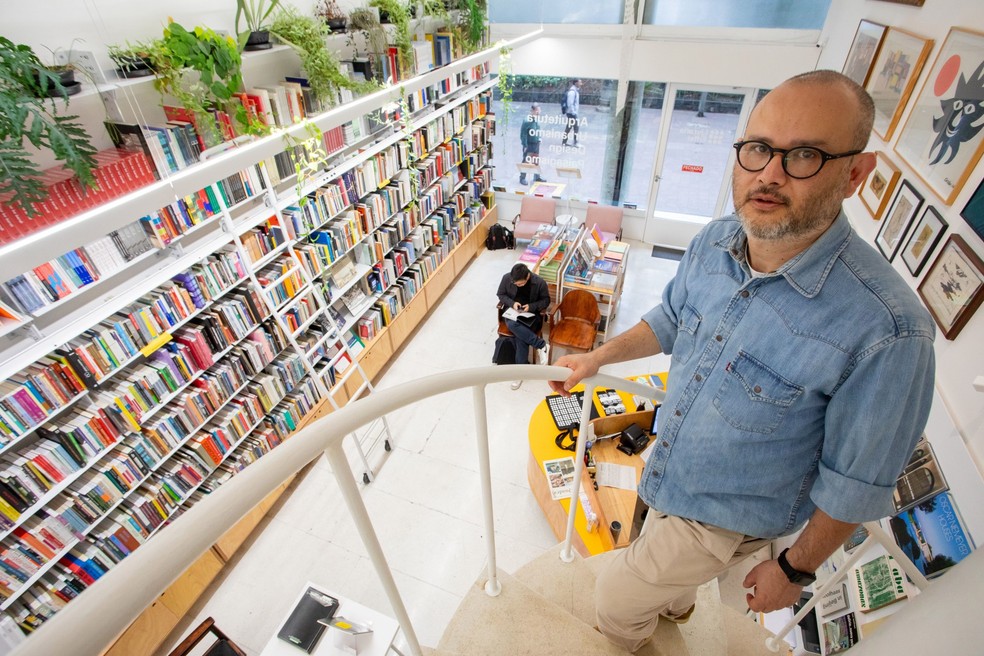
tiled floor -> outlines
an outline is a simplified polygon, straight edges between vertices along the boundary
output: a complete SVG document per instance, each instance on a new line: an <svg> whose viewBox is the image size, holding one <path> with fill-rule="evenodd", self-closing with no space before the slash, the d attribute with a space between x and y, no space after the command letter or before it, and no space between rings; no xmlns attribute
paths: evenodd
<svg viewBox="0 0 984 656"><path fill-rule="evenodd" d="M394 451L370 454L377 469L377 477L362 493L422 645L436 646L459 602L486 565L470 390L433 398L388 416L394 435ZM307 579L387 614L391 609L344 506L329 467L323 457L278 505L178 627L161 655L207 615L251 655L260 654ZM389 388L429 374L489 364L495 339L494 296L499 279L515 261L519 251L482 251L423 323L378 382L377 389ZM506 384L490 385L487 394L498 565L510 573L557 542L530 491L526 480L527 424L531 411L548 391L545 382L527 382L516 392ZM650 257L651 247L633 242L615 333L628 329L659 300L659 294L676 269L677 262ZM606 372L618 375L665 370L669 358L659 357L612 366ZM362 472L355 458L350 459L359 478Z"/></svg>

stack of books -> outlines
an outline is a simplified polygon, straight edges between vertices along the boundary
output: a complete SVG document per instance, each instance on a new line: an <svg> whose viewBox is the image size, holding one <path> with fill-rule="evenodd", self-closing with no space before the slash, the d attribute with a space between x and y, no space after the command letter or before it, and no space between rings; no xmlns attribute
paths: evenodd
<svg viewBox="0 0 984 656"><path fill-rule="evenodd" d="M47 198L33 207L33 216L29 216L19 204L11 202L11 196L0 197L0 244L11 242L26 236L142 187L155 181L153 165L142 152L113 148L95 153L97 165L93 172L97 185L91 189L82 185L72 171L63 166L58 166L42 172L41 181L47 191Z"/></svg>

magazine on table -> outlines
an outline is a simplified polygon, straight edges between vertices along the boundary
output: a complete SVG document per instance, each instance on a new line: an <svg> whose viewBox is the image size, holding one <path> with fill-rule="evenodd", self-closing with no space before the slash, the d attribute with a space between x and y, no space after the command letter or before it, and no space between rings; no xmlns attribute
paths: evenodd
<svg viewBox="0 0 984 656"><path fill-rule="evenodd" d="M572 457L567 457L551 460L547 460L543 462L545 473L551 493L552 499L557 500L569 498L572 496L574 473L574 461Z"/></svg>

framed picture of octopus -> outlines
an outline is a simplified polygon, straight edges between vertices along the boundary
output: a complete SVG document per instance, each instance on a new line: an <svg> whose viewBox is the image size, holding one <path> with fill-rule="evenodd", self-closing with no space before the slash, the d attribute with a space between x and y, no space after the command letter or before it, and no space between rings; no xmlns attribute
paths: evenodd
<svg viewBox="0 0 984 656"><path fill-rule="evenodd" d="M984 33L952 27L914 104L895 146L896 152L947 206L953 203L984 151Z"/></svg>

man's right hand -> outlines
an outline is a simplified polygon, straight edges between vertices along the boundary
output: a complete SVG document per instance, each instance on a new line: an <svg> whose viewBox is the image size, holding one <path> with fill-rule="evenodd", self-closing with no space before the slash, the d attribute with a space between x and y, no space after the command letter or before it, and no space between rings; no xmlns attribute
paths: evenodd
<svg viewBox="0 0 984 656"><path fill-rule="evenodd" d="M570 396L570 390L581 381L598 373L599 366L589 352L588 354L580 354L564 355L555 362L554 366L566 367L571 369L571 375L564 381L548 381L549 385L553 391L565 396Z"/></svg>
<svg viewBox="0 0 984 656"><path fill-rule="evenodd" d="M521 308L521 304L518 302L514 302L512 307L514 308L512 309L519 311Z"/></svg>

